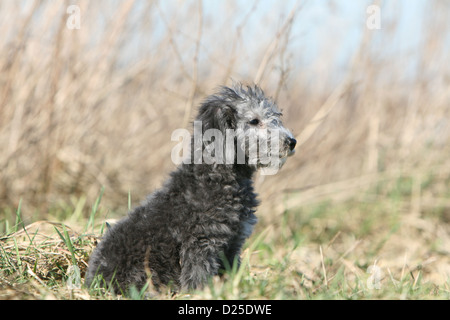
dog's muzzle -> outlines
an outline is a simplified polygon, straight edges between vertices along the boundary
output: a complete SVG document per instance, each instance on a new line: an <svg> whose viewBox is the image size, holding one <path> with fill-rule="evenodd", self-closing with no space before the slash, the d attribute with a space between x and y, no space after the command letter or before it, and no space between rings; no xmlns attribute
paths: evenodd
<svg viewBox="0 0 450 320"><path fill-rule="evenodd" d="M286 139L286 143L289 147L289 151L288 156L292 156L295 152L295 147L297 143L296 139L294 138L289 137Z"/></svg>

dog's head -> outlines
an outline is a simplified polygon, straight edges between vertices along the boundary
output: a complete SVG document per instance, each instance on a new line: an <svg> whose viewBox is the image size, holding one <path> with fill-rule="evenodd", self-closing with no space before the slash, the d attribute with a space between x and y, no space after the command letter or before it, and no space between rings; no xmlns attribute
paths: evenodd
<svg viewBox="0 0 450 320"><path fill-rule="evenodd" d="M281 119L282 114L275 103L264 95L263 91L257 86L244 88L241 84L236 84L232 88L223 87L215 94L208 97L200 107L196 122L201 124L203 134L216 131L213 139L206 142L206 149L215 143L214 148L217 152L218 147L223 146L225 154L236 151L233 162L239 164L245 163L259 168L263 168L275 165L278 169L283 165L287 157L293 154L296 142L290 131L283 126ZM233 134L233 150L229 150L230 145L225 144ZM243 156L240 160L239 158L240 151ZM223 135L219 140L217 135Z"/></svg>
<svg viewBox="0 0 450 320"><path fill-rule="evenodd" d="M202 133L209 129L217 129L224 133L225 133L227 129L236 129L237 108L238 104L245 102L232 88L222 87L219 92L206 98L200 108L196 121L201 121L202 125Z"/></svg>

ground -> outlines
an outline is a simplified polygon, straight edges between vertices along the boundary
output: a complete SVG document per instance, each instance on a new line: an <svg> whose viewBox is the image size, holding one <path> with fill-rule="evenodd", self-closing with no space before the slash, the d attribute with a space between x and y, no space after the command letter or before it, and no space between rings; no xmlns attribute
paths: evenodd
<svg viewBox="0 0 450 320"><path fill-rule="evenodd" d="M247 243L242 256L241 269L229 270L223 278L214 278L204 290L187 293L172 294L168 292L157 293L150 287L144 292L130 292L130 299L165 299L450 299L450 246L448 194L450 181L432 175L420 183L421 203L416 213L417 203L414 197L414 178L402 176L392 180L378 183L375 187L355 193L342 201L330 196L318 201L271 213L264 212L265 206L261 206L260 220L254 234ZM23 226L18 208L15 224L7 224L8 230L0 239L0 299L117 299L108 292L83 288L83 278L89 256L105 228L104 217L111 214L97 202L90 208L80 199L55 210L52 214L53 221L66 221L62 223L39 221ZM296 200L301 194L292 192L283 197ZM438 200L434 202L428 201L431 196ZM88 212L84 218L82 212Z"/></svg>

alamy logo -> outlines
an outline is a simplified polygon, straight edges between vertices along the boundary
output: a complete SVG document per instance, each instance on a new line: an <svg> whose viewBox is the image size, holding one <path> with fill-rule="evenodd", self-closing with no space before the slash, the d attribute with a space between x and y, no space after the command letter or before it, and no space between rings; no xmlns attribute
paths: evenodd
<svg viewBox="0 0 450 320"><path fill-rule="evenodd" d="M78 29L82 28L81 27L81 10L79 6L77 5L71 5L67 8L66 13L70 15L67 20L66 23L67 28L71 30Z"/></svg>
<svg viewBox="0 0 450 320"><path fill-rule="evenodd" d="M381 281L384 275L383 272L380 267L379 267L375 265L368 266L367 273L371 274L368 278L366 283L368 288L371 289L381 289Z"/></svg>
<svg viewBox="0 0 450 320"><path fill-rule="evenodd" d="M171 140L179 143L172 149L171 158L174 164L178 165L182 163L189 164L246 164L253 165L261 169L261 173L265 175L271 175L276 174L282 163L280 155L280 138L279 130L275 129L256 129L243 132L238 130L227 129L224 135L222 131L213 128L202 131L202 121L195 121L194 124L193 140L189 131L185 129L177 129L172 133Z"/></svg>
<svg viewBox="0 0 450 320"><path fill-rule="evenodd" d="M366 27L370 30L377 30L381 29L381 16L380 11L381 13L380 7L377 5L371 5L367 7L366 12L368 15L366 22Z"/></svg>

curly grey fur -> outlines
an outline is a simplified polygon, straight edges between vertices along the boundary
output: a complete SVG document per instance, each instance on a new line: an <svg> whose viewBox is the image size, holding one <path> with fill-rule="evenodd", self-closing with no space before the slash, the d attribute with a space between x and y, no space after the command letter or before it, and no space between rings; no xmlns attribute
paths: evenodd
<svg viewBox="0 0 450 320"><path fill-rule="evenodd" d="M125 292L132 284L139 289L146 284L149 272L154 286L171 285L176 288L187 289L199 288L207 281L208 277L215 275L227 264L232 265L234 261L239 261L239 255L245 239L249 237L257 220L254 213L258 203L253 187L252 177L256 169L264 165L257 162L249 164L248 152L245 151L246 163L220 164L207 164L183 163L173 172L162 188L149 196L145 202L108 230L90 258L86 282L89 287L96 275L101 275L106 284L111 284L116 292ZM227 129L233 129L237 132L235 141L239 141L239 135L257 127L264 128L277 127L281 131L279 157L283 160L294 152L295 140L290 132L282 126L280 118L281 114L274 102L264 96L263 91L257 86L245 88L238 83L231 88L222 87L218 93L207 98L200 107L196 121L202 121L202 131L217 129L225 133Z"/></svg>

